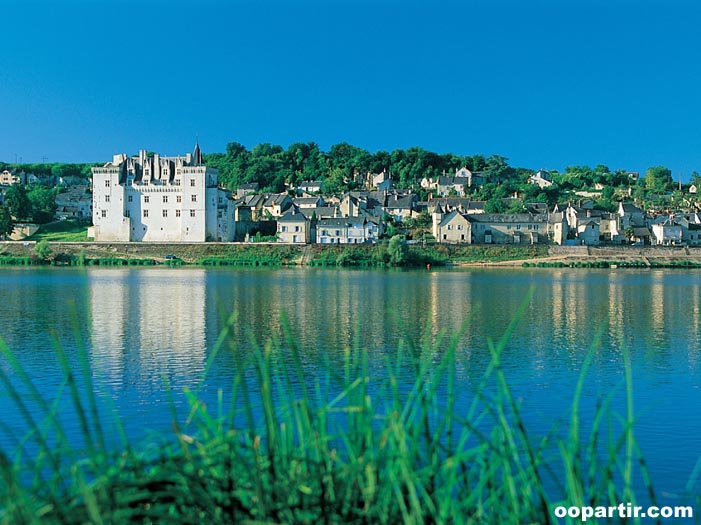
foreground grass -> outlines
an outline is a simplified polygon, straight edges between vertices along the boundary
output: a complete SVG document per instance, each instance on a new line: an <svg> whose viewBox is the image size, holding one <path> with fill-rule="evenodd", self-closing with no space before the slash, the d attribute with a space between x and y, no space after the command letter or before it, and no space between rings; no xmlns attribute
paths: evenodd
<svg viewBox="0 0 701 525"><path fill-rule="evenodd" d="M66 376L66 388L80 416L86 447L75 452L51 406L42 399L9 350L2 348L8 367L0 367L0 381L35 432L23 439L20 450L31 442L40 452L30 458L17 451L0 453L0 524L250 524L497 524L552 523L554 505L615 505L642 497L655 501L649 482L643 496L634 491L633 477L646 474L633 437L633 411L629 365L627 369L628 405L615 430L604 424L612 409L604 402L590 429L585 432L579 421L578 408L588 363L574 392L568 429L557 436L529 436L501 366L500 355L517 321L512 322L500 340L488 343L491 359L469 408L457 409L455 369L457 333L444 352L439 341L404 342L381 373L369 365L370 357L364 349L346 349L343 369L328 367L312 382L305 373L294 337L288 327L280 337L242 353L228 331L222 333L210 358L231 351L238 361L238 373L217 407L205 407L194 392L187 392L191 405L189 424L196 430L187 432L177 421L172 442L137 449L125 439L121 451L107 449L94 396L86 396L75 377L81 373L85 391L92 391L87 355L83 354L81 368L75 371L60 348L56 348ZM23 381L40 414L13 388L7 370ZM413 383L402 382L408 368L413 370Z"/></svg>

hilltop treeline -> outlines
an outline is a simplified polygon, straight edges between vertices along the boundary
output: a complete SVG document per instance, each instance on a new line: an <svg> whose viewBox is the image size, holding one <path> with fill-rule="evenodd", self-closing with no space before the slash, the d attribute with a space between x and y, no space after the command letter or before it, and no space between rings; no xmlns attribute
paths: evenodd
<svg viewBox="0 0 701 525"><path fill-rule="evenodd" d="M327 152L322 151L316 143L293 143L286 150L279 145L261 144L249 149L236 142L227 144L226 153L214 153L205 155L205 163L219 170L220 183L232 189L243 183L258 183L263 191L284 191L286 183L293 183L306 180L325 180L325 192L336 193L353 188L357 183L356 175L389 171L397 186L416 189L423 177L437 177L444 174L452 175L462 167L500 177L516 175L518 171L508 165L505 158L498 156L439 154L417 147L402 150L370 152L347 143L336 144Z"/></svg>
<svg viewBox="0 0 701 525"><path fill-rule="evenodd" d="M582 192L592 192L596 207L613 211L621 199L634 199L640 206L690 209L697 205L697 197L683 190L667 168L660 166L649 168L644 177L636 178L623 169L611 170L606 165L588 166L569 166L561 173L552 170L549 175L553 184L542 188L528 181L536 169L510 166L507 158L497 155L459 155L451 153L440 154L418 147L372 152L344 142L334 145L326 152L313 142L296 142L287 147L266 143L257 145L250 149L237 142L230 142L223 153L204 154L205 164L219 170L219 183L232 191L242 184L258 182L261 192L283 192L289 185L308 180L324 181L324 194L339 194L359 187L366 173L390 172L395 187L411 189L423 200L428 194L419 184L423 178L436 178L442 175L453 176L458 169L465 167L474 173L479 172L487 182L465 189L466 195L475 200L487 201L487 212L522 211L524 202L545 202L550 204L581 199ZM0 162L0 170L21 171L34 174L41 179L69 175L89 177L91 167L100 164L82 163L11 164ZM701 188L701 177L694 171L690 182ZM521 202L508 201L517 195Z"/></svg>
<svg viewBox="0 0 701 525"><path fill-rule="evenodd" d="M0 172L6 170L13 172L19 172L23 171L34 175L40 178L54 178L70 176L77 176L87 178L91 178L91 168L94 166L99 166L104 163L14 163L0 162Z"/></svg>

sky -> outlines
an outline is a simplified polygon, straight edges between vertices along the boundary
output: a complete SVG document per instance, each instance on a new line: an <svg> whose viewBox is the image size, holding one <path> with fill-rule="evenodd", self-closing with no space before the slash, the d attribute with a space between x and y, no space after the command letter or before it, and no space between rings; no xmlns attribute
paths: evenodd
<svg viewBox="0 0 701 525"><path fill-rule="evenodd" d="M489 1L343 0L232 1L217 0L0 0L0 162L107 162L117 153L135 154L140 148L176 156L191 151L197 138L204 153L224 152L228 142L238 142L249 148L261 143L316 142L324 150L345 141L373 152L418 146L438 153L503 155L511 166L562 170L570 165L599 165L643 173L648 167L662 165L672 169L675 180L701 170L701 38L701 3L681 0L493 0Z"/></svg>

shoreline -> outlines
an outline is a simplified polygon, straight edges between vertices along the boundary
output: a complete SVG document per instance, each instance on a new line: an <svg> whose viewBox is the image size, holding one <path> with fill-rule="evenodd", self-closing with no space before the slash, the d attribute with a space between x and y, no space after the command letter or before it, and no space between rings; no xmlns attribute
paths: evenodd
<svg viewBox="0 0 701 525"><path fill-rule="evenodd" d="M35 251L36 241L4 241L0 246L0 258L4 265L52 264L57 265L149 265L258 266L353 266L376 267L389 266L386 256L387 244L359 245L299 245L274 243L171 243L115 242L47 242L52 254L48 261L40 260ZM435 266L481 267L620 267L653 268L657 267L684 268L701 267L701 247L613 246L481 245L432 245L424 246L413 244L408 247L410 256L402 266L422 267L428 264Z"/></svg>

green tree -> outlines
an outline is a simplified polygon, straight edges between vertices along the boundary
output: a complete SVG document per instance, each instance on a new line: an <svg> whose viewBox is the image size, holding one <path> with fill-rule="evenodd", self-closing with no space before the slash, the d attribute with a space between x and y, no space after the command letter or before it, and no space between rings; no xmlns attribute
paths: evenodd
<svg viewBox="0 0 701 525"><path fill-rule="evenodd" d="M508 208L503 199L494 197L486 201L484 206L485 212L490 214L497 213L505 213Z"/></svg>
<svg viewBox="0 0 701 525"><path fill-rule="evenodd" d="M674 183L672 177L672 171L662 166L657 166L648 168L645 178L645 186L647 190L656 193L663 193L667 191L667 189L672 187Z"/></svg>
<svg viewBox="0 0 701 525"><path fill-rule="evenodd" d="M696 171L692 171L691 177L690 184L696 186L697 192L701 192L701 176Z"/></svg>
<svg viewBox="0 0 701 525"><path fill-rule="evenodd" d="M51 189L40 186L35 186L26 194L31 206L30 218L33 222L43 224L52 221L56 212L55 191Z"/></svg>
<svg viewBox="0 0 701 525"><path fill-rule="evenodd" d="M0 206L0 237L5 237L10 234L11 234L14 229L14 221L11 214L9 210L6 206Z"/></svg>
<svg viewBox="0 0 701 525"><path fill-rule="evenodd" d="M340 168L334 168L324 182L324 193L330 194L334 194L338 195L343 193L347 189L347 185L344 179L344 171Z"/></svg>
<svg viewBox="0 0 701 525"><path fill-rule="evenodd" d="M404 265L408 259L408 247L405 236L401 235L395 235L390 239L388 248L389 260L390 264L397 266Z"/></svg>
<svg viewBox="0 0 701 525"><path fill-rule="evenodd" d="M4 201L10 212L16 220L22 220L29 219L31 215L31 204L28 198L26 188L22 185L17 184L13 185L5 191Z"/></svg>

